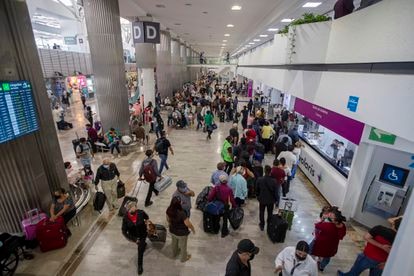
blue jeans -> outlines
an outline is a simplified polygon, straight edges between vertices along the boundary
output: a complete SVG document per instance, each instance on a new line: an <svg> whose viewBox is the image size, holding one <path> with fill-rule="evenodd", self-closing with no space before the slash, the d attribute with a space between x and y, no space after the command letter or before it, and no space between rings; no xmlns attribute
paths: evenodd
<svg viewBox="0 0 414 276"><path fill-rule="evenodd" d="M329 257L320 257L319 265L319 269L325 269L325 268L329 263L331 258ZM315 242L315 240L312 240L309 244L310 250L310 254L313 255L313 249Z"/></svg>
<svg viewBox="0 0 414 276"><path fill-rule="evenodd" d="M378 268L379 262L373 260L369 258L362 253L360 253L357 258L354 264L349 272L345 273L338 271L338 275L341 276L357 276L361 274L364 270L369 269L370 269L370 271L369 276L380 276L382 273L382 269Z"/></svg>
<svg viewBox="0 0 414 276"><path fill-rule="evenodd" d="M120 153L119 142L117 141L115 141L111 143L110 142L109 147L112 155L114 151L114 149L116 149L118 154Z"/></svg>
<svg viewBox="0 0 414 276"><path fill-rule="evenodd" d="M167 161L168 155L164 154L159 154L159 157L161 161L160 162L159 174L161 174L164 168L165 167L168 171L169 167L167 163Z"/></svg>

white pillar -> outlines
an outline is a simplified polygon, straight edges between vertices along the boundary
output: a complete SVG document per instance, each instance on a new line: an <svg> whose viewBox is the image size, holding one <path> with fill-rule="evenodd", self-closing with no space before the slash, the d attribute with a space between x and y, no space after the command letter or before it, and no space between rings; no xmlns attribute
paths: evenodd
<svg viewBox="0 0 414 276"><path fill-rule="evenodd" d="M155 86L156 86L155 81L155 77L154 68L142 68L142 80L141 87L144 98L144 106L147 106L148 102L152 101L153 107L155 104L155 91L156 93Z"/></svg>

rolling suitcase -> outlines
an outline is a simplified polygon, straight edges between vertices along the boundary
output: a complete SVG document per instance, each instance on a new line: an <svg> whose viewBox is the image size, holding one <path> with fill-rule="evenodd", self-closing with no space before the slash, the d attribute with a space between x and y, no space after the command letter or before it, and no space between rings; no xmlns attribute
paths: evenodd
<svg viewBox="0 0 414 276"><path fill-rule="evenodd" d="M47 218L39 222L36 228L36 237L39 243L40 251L44 252L65 247L67 242L67 230L66 226L62 217L59 217L56 221L52 222Z"/></svg>
<svg viewBox="0 0 414 276"><path fill-rule="evenodd" d="M206 233L218 234L220 230L220 216L218 215L212 215L206 212L203 212L203 228Z"/></svg>
<svg viewBox="0 0 414 276"><path fill-rule="evenodd" d="M120 207L117 215L123 217L127 212L127 208L126 210L127 205L129 202L133 202L137 203L138 201L137 197L139 193L143 180L137 180L140 182L139 187L136 183L130 195L124 197L123 201ZM135 191L137 187L138 186L138 188L137 191Z"/></svg>
<svg viewBox="0 0 414 276"><path fill-rule="evenodd" d="M172 178L169 176L164 176L162 179L155 183L154 187L158 192L162 192L164 190L169 186L172 184Z"/></svg>
<svg viewBox="0 0 414 276"><path fill-rule="evenodd" d="M272 215L270 221L268 222L267 229L267 233L270 240L274 243L283 243L285 239L287 230L288 228L288 222L278 215Z"/></svg>
<svg viewBox="0 0 414 276"><path fill-rule="evenodd" d="M93 203L94 209L95 210L99 212L101 212L104 206L106 199L106 197L104 193L100 191L97 191L95 195Z"/></svg>
<svg viewBox="0 0 414 276"><path fill-rule="evenodd" d="M39 209L33 209L31 210L26 212L25 215L25 219L22 220L21 223L24 230L26 240L35 240L36 238L36 225L42 220L48 217L45 213L39 211Z"/></svg>
<svg viewBox="0 0 414 276"><path fill-rule="evenodd" d="M154 224L156 229L155 234L149 235L148 237L151 242L160 242L165 243L167 234L167 228L162 225L158 224Z"/></svg>

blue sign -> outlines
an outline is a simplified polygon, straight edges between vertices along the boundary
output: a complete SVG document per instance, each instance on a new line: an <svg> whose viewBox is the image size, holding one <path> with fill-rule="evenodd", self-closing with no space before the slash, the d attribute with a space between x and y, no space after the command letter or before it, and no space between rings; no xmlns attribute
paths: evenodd
<svg viewBox="0 0 414 276"><path fill-rule="evenodd" d="M409 167L414 169L414 155L412 156L411 157L411 163L410 163Z"/></svg>
<svg viewBox="0 0 414 276"><path fill-rule="evenodd" d="M0 82L0 143L3 143L21 136L30 133L39 129L35 107L32 92L31 84L27 81L11 81L9 82Z"/></svg>
<svg viewBox="0 0 414 276"><path fill-rule="evenodd" d="M360 97L353 96L349 96L348 104L347 105L347 109L352 112L356 112L358 106L359 98Z"/></svg>
<svg viewBox="0 0 414 276"><path fill-rule="evenodd" d="M380 177L380 180L387 183L397 185L401 187L405 185L406 180L408 176L409 170L398 167L388 164L384 164Z"/></svg>

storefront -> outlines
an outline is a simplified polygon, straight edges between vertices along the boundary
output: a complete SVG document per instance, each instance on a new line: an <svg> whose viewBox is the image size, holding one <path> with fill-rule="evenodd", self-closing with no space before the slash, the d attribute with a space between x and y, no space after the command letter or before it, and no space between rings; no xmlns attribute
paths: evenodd
<svg viewBox="0 0 414 276"><path fill-rule="evenodd" d="M83 94L87 98L92 98L95 96L95 92L94 79L92 75L85 76L86 75L81 75L72 76L68 76L66 79L66 88L69 93L71 93L78 92Z"/></svg>
<svg viewBox="0 0 414 276"><path fill-rule="evenodd" d="M302 170L321 193L328 201L332 205L342 206L347 187L347 179L352 167L352 163L363 133L364 128L364 124L360 122L314 104L310 103L296 97L294 107L298 120L298 132L305 145L302 151L299 166Z"/></svg>

